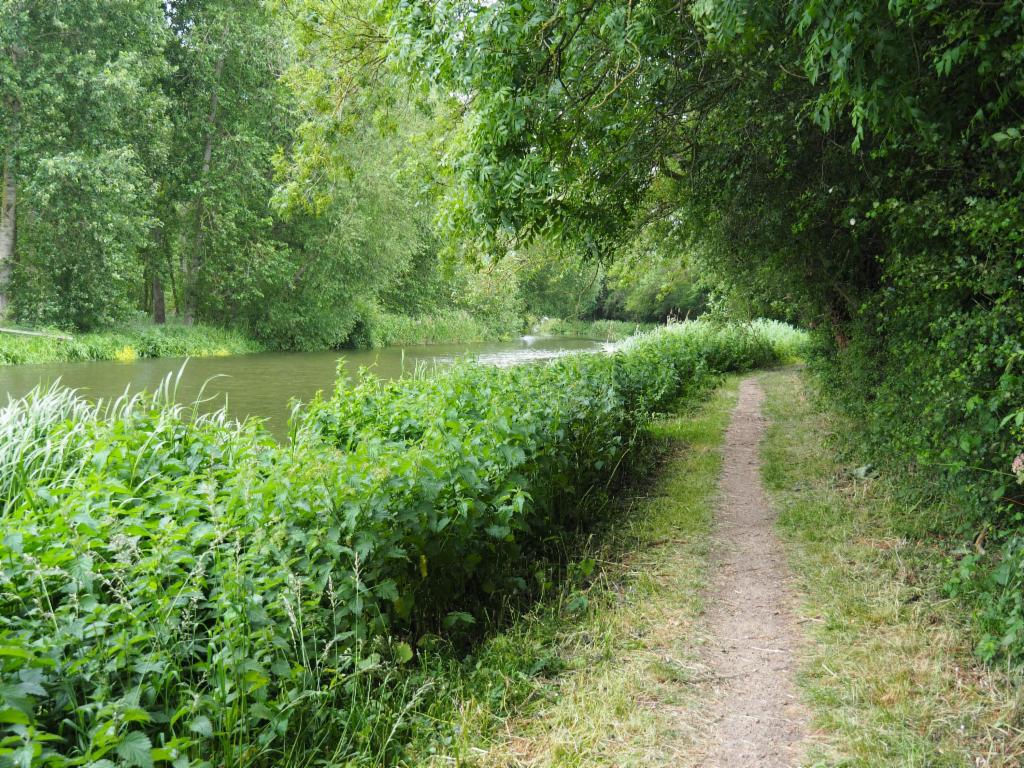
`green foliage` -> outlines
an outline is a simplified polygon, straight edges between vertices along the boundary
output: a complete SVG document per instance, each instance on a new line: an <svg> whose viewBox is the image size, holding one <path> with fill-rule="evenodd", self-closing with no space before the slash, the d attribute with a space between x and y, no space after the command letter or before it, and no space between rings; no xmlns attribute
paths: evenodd
<svg viewBox="0 0 1024 768"><path fill-rule="evenodd" d="M0 158L11 171L16 192L17 232L10 285L0 286L17 321L85 331L104 330L164 305L185 324L200 322L235 328L269 346L293 349L339 348L364 329L383 303L437 261L439 246L431 230L433 207L418 143L429 119L398 98L387 120L371 110L341 114L325 100L335 69L334 51L312 33L321 28L311 2L305 15L295 5L229 0L171 0L143 8L137 2L84 0L46 5L7 0L0 4L0 105ZM393 308L408 315L449 306L444 286L413 306L400 303ZM377 83L382 103L399 91L389 91Z"/></svg>
<svg viewBox="0 0 1024 768"><path fill-rule="evenodd" d="M355 346L367 348L429 344L476 342L507 338L515 334L519 324L510 328L498 328L486 325L464 310L457 310L436 311L416 316L381 313L364 319L363 336L349 339Z"/></svg>
<svg viewBox="0 0 1024 768"><path fill-rule="evenodd" d="M401 669L438 639L465 636L506 596L533 592L532 558L552 531L584 524L651 410L664 408L681 395L703 392L722 371L778 361L794 335L774 325L734 327L689 323L636 338L621 352L503 370L467 364L430 378L341 382L335 395L295 417L292 442L278 446L257 423L231 424L220 414L199 417L171 404L170 392L121 400L100 411L63 388L36 393L0 411L0 504L4 525L0 597L0 764L27 766L112 765L308 765L327 748L337 764L378 764L401 754L403 718L417 695L403 688Z"/></svg>
<svg viewBox="0 0 1024 768"><path fill-rule="evenodd" d="M640 332L653 330L654 325L614 320L568 320L557 318L545 318L533 325L532 332L541 335L566 336L574 336L612 341L620 341Z"/></svg>
<svg viewBox="0 0 1024 768"><path fill-rule="evenodd" d="M40 211L19 241L27 252L17 265L12 308L20 320L46 325L56 325L71 328L94 328L123 320L131 315L136 305L135 294L142 282L142 264L134 257L146 241L152 221L137 212L149 208L148 180L128 150L122 150L91 157L75 152L49 157L41 161L24 192ZM65 246L74 243L73 251Z"/></svg>
<svg viewBox="0 0 1024 768"><path fill-rule="evenodd" d="M604 269L602 264L586 257L569 243L537 238L518 251L506 256L515 266L520 291L523 297L526 313L533 317L577 318L590 316L596 308L599 295L604 284Z"/></svg>
<svg viewBox="0 0 1024 768"><path fill-rule="evenodd" d="M0 333L0 364L9 365L63 361L108 360L130 361L137 358L164 357L199 357L249 353L263 350L261 345L237 332L201 325L188 326L172 325L159 326L139 325L127 327L117 332L101 332L77 335L69 342L52 336L32 337Z"/></svg>
<svg viewBox="0 0 1024 768"><path fill-rule="evenodd" d="M17 195L17 233L13 275L9 287L15 314L25 319L71 327L88 327L124 317L134 305L143 272L136 256L153 223L152 212L154 189L150 171L166 154L168 133L167 102L157 82L169 71L161 55L167 32L161 8L123 0L44 4L5 0L0 5L0 100L5 118L0 122L0 153L9 161Z"/></svg>
<svg viewBox="0 0 1024 768"><path fill-rule="evenodd" d="M696 317L704 311L706 302L705 288L699 280L691 258L686 258L688 244L679 237L678 229L660 222L642 228L620 251L608 270L606 294L602 299L601 312L606 316L622 316L642 322L663 322L670 318Z"/></svg>
<svg viewBox="0 0 1024 768"><path fill-rule="evenodd" d="M453 232L479 232L492 241L556 230L590 253L614 250L653 226L674 242L735 313L792 319L818 331L826 379L835 398L860 417L866 451L901 471L909 464L962 491L965 542L985 533L987 555L967 561L956 587L986 593L984 656L1024 650L1024 610L1012 594L1018 584L1021 492L1008 478L1009 464L1024 446L1021 432L1024 319L1024 187L1021 115L1024 111L1024 32L1021 0L976 4L917 1L872 4L856 0L811 0L789 3L644 0L637 2L431 3L414 0L390 4L394 54L441 89L466 95L465 115L446 158L455 182L444 217Z"/></svg>

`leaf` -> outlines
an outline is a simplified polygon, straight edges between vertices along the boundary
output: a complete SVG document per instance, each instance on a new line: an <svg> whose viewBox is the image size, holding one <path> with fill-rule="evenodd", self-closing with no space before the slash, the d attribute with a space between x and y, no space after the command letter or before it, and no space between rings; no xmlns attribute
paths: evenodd
<svg viewBox="0 0 1024 768"><path fill-rule="evenodd" d="M202 715L192 720L188 727L190 731L204 737L209 738L212 736L213 732L212 724L208 717Z"/></svg>
<svg viewBox="0 0 1024 768"><path fill-rule="evenodd" d="M511 533L510 528L506 526L494 524L487 527L486 530L487 534L493 538L498 539L504 539Z"/></svg>
<svg viewBox="0 0 1024 768"><path fill-rule="evenodd" d="M579 613L587 609L589 602L588 598L582 594L577 594L570 599L566 605L566 610L571 614Z"/></svg>
<svg viewBox="0 0 1024 768"><path fill-rule="evenodd" d="M398 664L405 664L412 660L413 656L413 651L409 644L405 642L399 642L394 647L394 656Z"/></svg>
<svg viewBox="0 0 1024 768"><path fill-rule="evenodd" d="M443 626L447 629L451 629L459 625L471 625L476 623L475 618L470 613L456 611L448 613L443 620Z"/></svg>
<svg viewBox="0 0 1024 768"><path fill-rule="evenodd" d="M151 741L146 735L138 731L133 731L126 734L116 749L118 756L129 766L136 768L152 768L153 764Z"/></svg>
<svg viewBox="0 0 1024 768"><path fill-rule="evenodd" d="M134 707L125 709L122 713L122 716L125 722L150 722L152 719L148 712L140 708Z"/></svg>
<svg viewBox="0 0 1024 768"><path fill-rule="evenodd" d="M14 708L7 708L0 711L0 723L20 725L30 725L30 718L23 712Z"/></svg>

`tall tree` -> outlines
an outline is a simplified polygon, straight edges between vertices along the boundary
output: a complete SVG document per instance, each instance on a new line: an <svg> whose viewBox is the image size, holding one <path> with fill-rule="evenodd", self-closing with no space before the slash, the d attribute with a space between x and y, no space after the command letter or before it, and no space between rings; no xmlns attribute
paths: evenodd
<svg viewBox="0 0 1024 768"><path fill-rule="evenodd" d="M157 84L164 70L163 51L167 25L161 7L127 0L88 0L51 4L4 0L0 5L0 49L3 53L0 101L6 106L2 138L5 171L3 232L4 266L14 265L8 287L11 307L18 317L86 328L123 315L134 308L140 279L138 253L151 217L152 179L150 167L166 148L166 102Z"/></svg>
<svg viewBox="0 0 1024 768"><path fill-rule="evenodd" d="M3 165L2 182L0 182L0 318L5 315L8 302L7 293L16 240L16 197L17 193L13 153L8 151L4 156L2 161Z"/></svg>

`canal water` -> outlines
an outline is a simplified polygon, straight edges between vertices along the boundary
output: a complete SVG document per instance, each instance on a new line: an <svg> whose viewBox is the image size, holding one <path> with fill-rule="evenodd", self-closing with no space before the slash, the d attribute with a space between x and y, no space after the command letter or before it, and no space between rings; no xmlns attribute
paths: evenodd
<svg viewBox="0 0 1024 768"><path fill-rule="evenodd" d="M458 358L474 358L484 363L502 366L553 358L573 352L598 351L605 347L601 341L568 337L527 337L509 342L408 346L365 351L298 353L262 353L224 357L186 359L178 358L144 359L123 363L114 361L0 366L0 405L10 397L22 397L38 385L47 385L57 380L91 399L113 399L127 392L152 391L170 374L176 374L185 366L176 394L178 402L192 403L202 396L204 410L225 406L233 418L259 417L265 420L269 429L280 437L285 431L291 398L308 401L319 391L328 393L333 389L340 358L345 370L354 375L365 366L378 376L391 379L424 366L429 369L450 364Z"/></svg>

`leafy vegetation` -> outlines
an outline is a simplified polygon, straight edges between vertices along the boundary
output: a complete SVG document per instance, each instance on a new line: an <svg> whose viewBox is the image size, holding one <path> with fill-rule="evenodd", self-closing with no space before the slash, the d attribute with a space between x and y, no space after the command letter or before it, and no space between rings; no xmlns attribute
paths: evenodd
<svg viewBox="0 0 1024 768"><path fill-rule="evenodd" d="M556 318L544 318L533 325L531 329L533 333L544 335L560 335L575 336L613 341L619 341L640 332L652 330L652 325L624 321L608 320L571 320Z"/></svg>
<svg viewBox="0 0 1024 768"><path fill-rule="evenodd" d="M237 354L260 351L263 346L238 332L202 325L185 326L179 325L158 326L140 324L136 326L125 326L119 331L82 334L66 340L57 335L30 337L0 333L0 364L19 364L61 361L113 360L128 362L139 358L160 357L198 357Z"/></svg>
<svg viewBox="0 0 1024 768"><path fill-rule="evenodd" d="M736 399L738 376L717 389L711 399L696 409L686 401L645 428L650 456L643 459L635 481L617 491L595 529L564 541L570 557L564 576L532 610L482 643L468 658L444 676L451 698L450 712L438 711L453 738L431 758L414 753L409 763L431 765L462 761L482 766L670 766L693 750L696 735L680 726L681 713L698 708L702 703L697 643L706 577L722 443Z"/></svg>
<svg viewBox="0 0 1024 768"><path fill-rule="evenodd" d="M375 317L367 327L365 340L358 339L362 346L374 347L461 342L477 342L511 337L519 329L515 326L499 328L483 323L464 310L438 311L419 316L384 314Z"/></svg>
<svg viewBox="0 0 1024 768"><path fill-rule="evenodd" d="M973 660L972 604L947 599L948 564L960 546L949 522L962 514L957 498L925 492L911 476L880 475L858 463L864 459L847 442L849 419L823 410L814 383L791 370L761 376L767 392L767 413L771 421L764 448L764 478L780 516L778 525L787 539L802 596L800 611L812 641L807 644L802 681L821 738L809 760L814 764L873 767L884 765L968 766L981 761L992 766L1017 766L1024 757L1020 720L1023 705L1020 670L1006 667L980 668Z"/></svg>
<svg viewBox="0 0 1024 768"><path fill-rule="evenodd" d="M792 352L799 335L779 325L725 326L689 323L637 337L615 355L578 355L552 363L503 370L468 364L426 379L340 381L335 395L294 416L290 443L278 446L257 423L232 424L221 414L201 416L173 404L173 381L154 397L124 398L100 410L63 388L38 392L0 411L0 499L4 523L0 596L0 761L18 766L115 765L312 765L333 751L332 762L374 766L399 756L410 713L421 711L429 691L409 689L414 677L402 671L433 659L437 648L455 648L518 601L545 587L538 564L551 534L586 525L603 493L622 472L650 413L706 391L721 372L774 363Z"/></svg>
<svg viewBox="0 0 1024 768"><path fill-rule="evenodd" d="M553 237L483 249L471 240L449 243L435 230L439 200L450 185L442 160L447 130L458 121L451 100L418 88L380 53L388 34L372 4L345 2L240 2L236 0L171 0L144 8L129 0L83 0L54 4L1 0L0 5L0 158L3 170L0 227L0 311L19 323L84 332L119 331L142 311L161 326L171 314L179 323L229 327L272 349L333 349L464 333L460 341L518 333L528 316L584 317L597 311L606 271L584 252Z"/></svg>
<svg viewBox="0 0 1024 768"><path fill-rule="evenodd" d="M813 365L832 401L852 417L849 437L885 473L912 475L927 491L957 496L963 515L942 521L963 545L948 567L948 591L976 606L981 658L1019 660L1024 652L1024 491L1019 476L1024 454L1024 1L801 0L779 5L750 0L510 1L449 0L170 0L145 6L132 0L0 1L0 310L17 322L92 333L69 358L266 347L305 349L511 335L541 317L564 317L569 329L612 331L591 321L659 322L704 312L736 318L771 317L814 329ZM216 331L114 331L143 310L159 325L172 313L181 324L229 328L223 347ZM634 385L624 367L616 391L643 411L660 403L644 373ZM0 341L0 354L15 362L56 355L56 343ZM337 399L315 409L333 440L356 439L337 415L347 408ZM356 396L399 434L421 428L386 417L364 381ZM589 382L592 363L575 363Z"/></svg>
<svg viewBox="0 0 1024 768"><path fill-rule="evenodd" d="M1019 599L1022 568L1021 493L1010 467L1024 448L1024 294L1020 283L1024 254L1024 175L1021 116L1024 112L1024 37L1021 0L974 4L916 1L879 4L850 0L788 3L645 0L631 3L402 1L376 5L378 22L389 31L384 51L436 92L451 93L463 105L462 118L451 127L444 161L452 180L444 195L441 218L451 236L495 244L531 237L558 237L585 253L610 254L639 249L658 227L734 314L782 317L817 330L821 370L837 403L857 417L857 436L877 463L956 489L968 514L959 523L964 545L983 544L957 564L955 590L981 596L985 637L978 648L985 659L1024 651L1024 606Z"/></svg>

